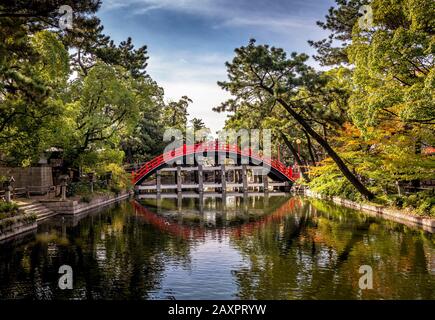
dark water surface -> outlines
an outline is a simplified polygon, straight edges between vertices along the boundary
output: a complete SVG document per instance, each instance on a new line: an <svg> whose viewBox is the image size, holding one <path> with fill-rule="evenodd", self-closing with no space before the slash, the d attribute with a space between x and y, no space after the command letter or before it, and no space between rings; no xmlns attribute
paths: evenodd
<svg viewBox="0 0 435 320"><path fill-rule="evenodd" d="M217 198L148 200L141 203L127 202L78 218L54 218L39 226L37 233L0 245L0 299L269 299L435 299L435 242L432 234L321 201L282 196L268 197L255 196L247 198L228 197L225 202ZM73 270L73 290L58 289L59 269L60 265L70 265ZM359 267L367 264L373 268L373 290L359 289Z"/></svg>

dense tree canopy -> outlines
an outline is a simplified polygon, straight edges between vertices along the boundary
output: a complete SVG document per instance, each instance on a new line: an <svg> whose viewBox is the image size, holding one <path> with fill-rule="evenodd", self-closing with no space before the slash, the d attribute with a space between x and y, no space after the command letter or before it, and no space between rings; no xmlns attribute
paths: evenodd
<svg viewBox="0 0 435 320"><path fill-rule="evenodd" d="M166 128L173 127L185 131L190 99L184 96L177 102L165 102L163 89L146 73L148 57L146 44L136 48L131 37L117 44L103 33L103 26L95 15L101 4L101 0L77 1L56 1L40 0L36 1L3 1L0 6L0 158L4 165L30 165L36 163L44 151L53 147L63 151L64 166L92 171L124 162L143 162L159 154L163 149L163 133ZM61 5L68 5L74 10L73 28L60 28L59 19L63 14L59 9Z"/></svg>
<svg viewBox="0 0 435 320"><path fill-rule="evenodd" d="M334 90L329 90L325 84L327 80L305 64L308 57L304 54L292 53L289 59L284 50L266 45L256 45L255 41L251 40L248 46L236 49L236 56L231 63L227 63L229 82L219 82L221 87L230 92L235 98L224 103L223 108L227 105L237 109L237 105L246 103L252 105L253 100L261 108L266 108L266 113L273 109L276 104L280 105L298 124L304 130L319 143L333 160L346 178L364 197L370 199L374 196L351 171L343 160L325 139L312 127L307 119L313 119L312 115L318 117L322 109L328 108L331 100L330 94L334 94Z"/></svg>
<svg viewBox="0 0 435 320"><path fill-rule="evenodd" d="M316 72L306 65L307 55L293 53L288 57L282 49L257 44L253 40L246 46L236 49L233 61L227 64L229 81L218 83L235 97L214 109L218 112L226 111L231 113L225 125L230 128L247 127L260 127L273 129L277 144L280 137L288 148L295 163L305 168L310 177L304 177L315 190L332 195L341 195L354 199L360 198L356 190L367 198L377 197L389 201L394 194L403 195L402 187L410 185L418 190L423 182L435 178L435 161L432 155L424 150L435 144L434 45L434 17L435 2L428 0L391 0L387 1L337 0L337 5L329 10L325 21L317 23L324 29L331 32L327 39L309 42L318 52L315 57L322 65L330 67L327 71ZM368 5L373 16L362 24L363 7ZM431 199L420 207L427 212L433 207ZM301 141L302 152L296 153L295 140ZM352 175L362 184L363 188L353 181Z"/></svg>
<svg viewBox="0 0 435 320"><path fill-rule="evenodd" d="M44 145L39 142L44 140L44 126L51 121L62 112L62 104L60 93L65 87L69 71L68 62L68 54L56 35L47 31L40 31L31 38L26 36L17 43L11 42L4 38L0 50L7 53L1 55L0 68L0 143L3 161L11 161L19 163L37 157ZM25 46L26 54L22 51L21 41L27 41ZM17 54L9 54L17 49Z"/></svg>
<svg viewBox="0 0 435 320"><path fill-rule="evenodd" d="M228 80L218 84L233 97L213 110L230 112L225 126L232 129L253 128L271 128L275 155L288 164L294 163L301 168L303 178L313 189L332 195L343 195L352 199L373 199L392 202L392 196L402 196L404 187L423 190L425 181L435 178L433 154L424 151L435 145L435 84L434 53L435 3L431 0L336 0L336 4L318 25L331 34L325 39L308 41L317 51L315 58L328 70L318 71L311 67L306 53L287 53L282 49L252 41L236 50L234 59L227 64ZM203 120L195 118L188 124L190 97L184 96L177 101L165 102L163 89L147 74L148 53L146 45L136 47L132 38L116 43L105 34L100 21L95 15L102 2L98 0L76 1L37 0L33 1L2 1L0 6L0 160L2 164L24 166L36 163L44 151L52 147L62 150L66 166L87 170L148 160L162 151L164 130L172 127L181 131L205 129ZM70 5L74 11L73 29L59 27L60 5ZM421 211L435 210L431 196L422 196Z"/></svg>

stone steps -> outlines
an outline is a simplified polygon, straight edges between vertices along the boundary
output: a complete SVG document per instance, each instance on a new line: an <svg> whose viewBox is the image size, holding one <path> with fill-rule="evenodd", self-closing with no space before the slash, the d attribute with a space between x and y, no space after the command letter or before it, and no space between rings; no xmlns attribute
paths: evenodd
<svg viewBox="0 0 435 320"><path fill-rule="evenodd" d="M19 209L25 212L26 213L32 214L36 214L37 218L37 222L39 222L49 218L56 215L56 213L40 203L26 203L22 204L19 204Z"/></svg>

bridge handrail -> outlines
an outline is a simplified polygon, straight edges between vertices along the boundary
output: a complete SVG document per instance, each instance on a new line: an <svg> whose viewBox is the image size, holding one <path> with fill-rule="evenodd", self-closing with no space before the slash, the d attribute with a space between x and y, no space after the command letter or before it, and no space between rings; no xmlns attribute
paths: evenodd
<svg viewBox="0 0 435 320"><path fill-rule="evenodd" d="M233 152L244 156L253 158L270 166L276 169L290 179L294 179L292 168L286 166L278 160L261 155L250 148L246 148L242 149L237 145L224 144L224 143L209 142L207 143L199 143L192 145L187 145L185 144L173 150L167 152L158 156L144 164L139 170L132 172L132 182L135 184L145 175L165 162L169 160L173 160L179 157L197 153L198 152L216 151L229 152Z"/></svg>

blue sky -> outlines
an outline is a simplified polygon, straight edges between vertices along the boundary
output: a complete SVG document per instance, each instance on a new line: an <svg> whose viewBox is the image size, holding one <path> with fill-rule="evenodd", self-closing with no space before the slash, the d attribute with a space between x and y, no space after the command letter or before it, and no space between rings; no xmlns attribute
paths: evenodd
<svg viewBox="0 0 435 320"><path fill-rule="evenodd" d="M136 47L147 44L150 56L148 72L165 90L166 100L178 100L183 94L188 96L194 101L189 110L190 116L202 118L208 127L214 132L222 128L227 115L214 113L211 109L229 97L216 85L217 81L226 79L225 61L232 60L234 49L246 44L250 38L256 38L258 43L265 43L283 48L289 51L305 52L309 54L315 53L306 42L311 39L316 40L325 37L326 33L314 23L318 20L322 20L328 9L333 4L331 0L159 0L103 0L102 7L98 13L105 28L104 32L117 42L131 36ZM316 66L315 61L311 60L311 64Z"/></svg>

